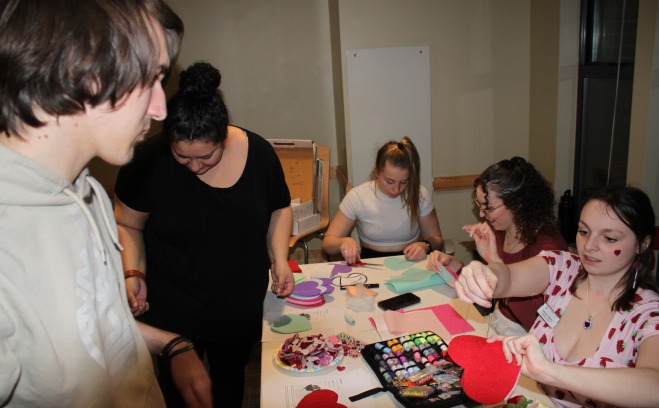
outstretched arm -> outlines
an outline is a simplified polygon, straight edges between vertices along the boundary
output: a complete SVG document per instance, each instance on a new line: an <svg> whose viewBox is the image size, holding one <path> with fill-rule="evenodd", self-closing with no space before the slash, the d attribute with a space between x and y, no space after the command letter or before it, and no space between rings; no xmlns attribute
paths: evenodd
<svg viewBox="0 0 659 408"><path fill-rule="evenodd" d="M456 283L455 288L459 298L468 303L474 303L487 308L491 307L491 299L496 298L519 297L530 296L543 293L549 282L549 270L546 262L542 257L536 256L518 263L507 265L500 263L492 263L485 265L477 261L473 261L463 268Z"/></svg>

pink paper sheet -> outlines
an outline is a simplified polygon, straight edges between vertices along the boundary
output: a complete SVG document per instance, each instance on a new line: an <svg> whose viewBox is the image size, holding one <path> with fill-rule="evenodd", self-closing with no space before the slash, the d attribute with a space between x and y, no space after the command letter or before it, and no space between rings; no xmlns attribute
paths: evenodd
<svg viewBox="0 0 659 408"><path fill-rule="evenodd" d="M451 340L452 336L444 327L435 314L429 310L419 310L402 313L394 311L385 311L383 317L389 332L395 336L401 333L413 333L427 331L431 331L438 335L447 342Z"/></svg>
<svg viewBox="0 0 659 408"><path fill-rule="evenodd" d="M430 307L422 308L406 311L402 311L403 314L421 310L431 310L450 334L455 335L473 331L475 330L450 304L441 304Z"/></svg>

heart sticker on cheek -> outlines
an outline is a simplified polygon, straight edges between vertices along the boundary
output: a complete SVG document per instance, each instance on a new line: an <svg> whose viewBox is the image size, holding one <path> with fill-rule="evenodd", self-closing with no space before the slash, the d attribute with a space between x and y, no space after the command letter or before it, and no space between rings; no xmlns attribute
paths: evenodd
<svg viewBox="0 0 659 408"><path fill-rule="evenodd" d="M616 249L614 252L615 255L618 256L620 255L621 251L622 250Z"/></svg>
<svg viewBox="0 0 659 408"><path fill-rule="evenodd" d="M495 404L505 400L511 394L515 388L521 372L521 367L516 364L514 360L510 364L506 362L501 341L496 341L492 343L487 343L486 338L470 335L455 336L450 342L448 352L451 359L463 368L462 385L466 395L475 401L485 404Z"/></svg>

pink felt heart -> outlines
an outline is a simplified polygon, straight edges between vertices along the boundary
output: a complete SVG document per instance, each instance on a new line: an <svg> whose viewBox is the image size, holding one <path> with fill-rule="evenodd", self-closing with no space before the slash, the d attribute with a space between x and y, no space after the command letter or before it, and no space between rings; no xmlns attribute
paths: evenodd
<svg viewBox="0 0 659 408"><path fill-rule="evenodd" d="M462 379L462 386L467 396L476 401L485 404L494 404L505 400L513 391L518 381L521 369L514 361L510 364L506 362L502 347L502 343L498 341L487 343L486 338L470 335L461 335L453 338L449 344L449 356L454 362L464 368Z"/></svg>
<svg viewBox="0 0 659 408"><path fill-rule="evenodd" d="M303 397L296 407L297 408L348 408L344 405L338 403L338 394L331 390L324 389L320 389L312 392Z"/></svg>
<svg viewBox="0 0 659 408"><path fill-rule="evenodd" d="M286 298L286 302L295 305L303 307L316 307L321 306L325 303L325 299L324 295L319 295L315 297L305 298L299 298L294 295L290 295L290 296Z"/></svg>

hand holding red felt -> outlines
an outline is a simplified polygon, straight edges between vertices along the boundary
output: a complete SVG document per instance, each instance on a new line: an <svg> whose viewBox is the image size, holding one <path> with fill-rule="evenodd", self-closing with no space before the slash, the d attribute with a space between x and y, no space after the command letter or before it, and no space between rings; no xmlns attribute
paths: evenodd
<svg viewBox="0 0 659 408"><path fill-rule="evenodd" d="M543 382L543 376L550 372L554 364L549 361L542 350L540 342L532 332L528 334L508 339L507 353L510 353L510 357L515 359L519 363L521 363L521 373L526 376L539 382ZM542 340L546 343L546 336ZM506 347L503 351L506 352Z"/></svg>
<svg viewBox="0 0 659 408"><path fill-rule="evenodd" d="M470 335L461 335L453 338L449 344L449 356L454 362L464 368L462 379L462 385L466 395L475 401L485 404L494 404L505 400L513 391L518 381L521 369L514 361L510 363L506 362L501 341L496 341L488 344L486 338Z"/></svg>
<svg viewBox="0 0 659 408"><path fill-rule="evenodd" d="M331 390L325 389L321 389L312 392L303 397L296 407L297 408L347 408L345 405L338 403L338 394Z"/></svg>

